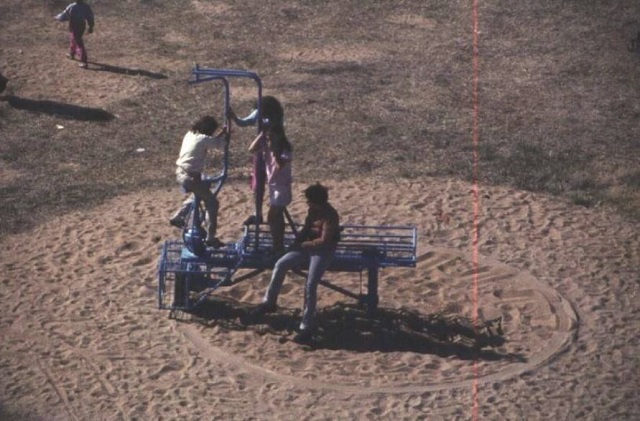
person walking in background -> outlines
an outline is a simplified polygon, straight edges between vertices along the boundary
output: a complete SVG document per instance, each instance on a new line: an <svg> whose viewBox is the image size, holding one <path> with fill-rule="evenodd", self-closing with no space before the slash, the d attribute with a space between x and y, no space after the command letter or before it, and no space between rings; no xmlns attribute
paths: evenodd
<svg viewBox="0 0 640 421"><path fill-rule="evenodd" d="M273 254L278 257L284 252L285 214L286 206L290 204L292 199L292 147L286 136L282 126L267 124L264 131L260 133L249 147L249 151L256 154L261 154L265 163L266 177L266 182L269 192L269 209L267 218L273 243Z"/></svg>
<svg viewBox="0 0 640 421"><path fill-rule="evenodd" d="M339 215L335 208L328 202L328 191L326 187L318 183L307 187L304 192L308 206L308 211L303 228L298 234L294 243L286 254L277 261L273 270L271 280L262 302L252 313L252 317L256 318L268 313L275 311L278 296L287 272L304 264L308 264L308 273L305 285L305 292L303 314L298 333L294 338L295 342L304 343L310 341L313 333L317 299L317 287L324 273L329 266L333 259L340 236Z"/></svg>
<svg viewBox="0 0 640 421"><path fill-rule="evenodd" d="M69 52L67 56L71 59L75 59L76 53L80 55L80 67L85 69L88 68L88 58L86 48L84 44L83 37L88 24L88 34L93 33L94 27L94 15L91 7L83 0L79 0L68 5L65 10L56 16L56 19L62 22L69 21L69 33L70 41Z"/></svg>
<svg viewBox="0 0 640 421"><path fill-rule="evenodd" d="M216 237L219 203L209 186L202 178L202 173L205 167L205 161L209 150L219 146L224 146L224 142L228 141L227 133L228 127L226 126L220 130L214 135L218 128L218 124L214 117L206 115L198 119L184 137L178 159L176 163L176 178L185 191L193 193L198 198L204 202L207 214L208 223L206 245L216 248L223 246L222 242ZM170 224L182 229L186 223L185 219L189 212L192 201L188 198L169 220Z"/></svg>

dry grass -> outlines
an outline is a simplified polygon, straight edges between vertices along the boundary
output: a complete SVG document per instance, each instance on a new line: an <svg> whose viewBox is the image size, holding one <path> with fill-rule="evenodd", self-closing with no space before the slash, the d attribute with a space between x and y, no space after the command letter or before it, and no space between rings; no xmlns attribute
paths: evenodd
<svg viewBox="0 0 640 421"><path fill-rule="evenodd" d="M356 176L393 178L450 177L472 180L472 2L425 0L397 2L343 1L252 1L102 0L93 5L97 16L96 34L86 38L91 60L108 66L92 66L96 71L81 71L64 59L66 40L63 28L50 19L67 1L4 1L0 6L0 70L12 80L0 106L0 195L1 233L18 232L68 209L91 206L119 194L156 187L174 188L173 165L181 138L191 121L204 111L219 114L221 105L215 83L188 88L185 82L194 61L210 67L245 69L260 73L267 93L283 98L288 133L296 152L295 175L300 180L340 179ZM480 3L480 182L556 194L583 206L609 206L640 221L640 130L640 56L627 50L627 43L640 25L640 4L627 0L610 5L572 1L509 2L494 0ZM246 146L254 132L237 129L232 150L232 174L244 178L247 158ZM232 93L236 109L246 110L253 101L251 86L240 82Z"/></svg>

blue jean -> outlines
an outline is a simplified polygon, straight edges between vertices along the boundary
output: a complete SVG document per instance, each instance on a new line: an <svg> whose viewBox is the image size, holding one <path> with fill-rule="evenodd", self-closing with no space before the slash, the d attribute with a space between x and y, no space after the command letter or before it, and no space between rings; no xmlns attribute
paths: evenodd
<svg viewBox="0 0 640 421"><path fill-rule="evenodd" d="M277 261L272 273L271 281L263 299L264 303L275 306L285 277L288 271L298 267L303 264L308 264L308 275L305 284L305 300L303 310L303 315L300 327L301 330L312 328L316 311L317 295L317 287L324 273L330 264L336 251L333 247L328 249L316 250L311 251L301 250L290 251Z"/></svg>
<svg viewBox="0 0 640 421"><path fill-rule="evenodd" d="M185 191L193 193L198 198L204 202L208 220L207 235L207 239L212 239L216 237L217 227L217 219L219 206L219 202L216 197L210 189L209 184L198 178L191 177L186 174L178 174L177 179ZM173 217L178 216L182 218L186 217L190 209L192 203L192 199L188 198L183 203L180 209L175 213Z"/></svg>

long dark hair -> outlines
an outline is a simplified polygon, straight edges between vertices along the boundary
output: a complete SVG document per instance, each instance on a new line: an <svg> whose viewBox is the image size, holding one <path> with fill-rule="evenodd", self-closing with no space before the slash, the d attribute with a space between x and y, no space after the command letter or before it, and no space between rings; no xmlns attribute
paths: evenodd
<svg viewBox="0 0 640 421"><path fill-rule="evenodd" d="M286 135L283 126L273 126L269 125L266 130L267 137L271 140L271 144L270 148L276 157L278 157L285 151L291 152L293 148Z"/></svg>
<svg viewBox="0 0 640 421"><path fill-rule="evenodd" d="M261 103L261 117L266 124L264 128L267 135L271 140L271 149L275 156L279 157L283 151L292 151L292 146L285 133L284 124L284 111L282 105L278 99L272 96L263 96Z"/></svg>
<svg viewBox="0 0 640 421"><path fill-rule="evenodd" d="M261 118L267 121L269 126L276 127L274 126L284 127L284 112L283 108L281 104L275 97L271 96L263 96L261 103Z"/></svg>

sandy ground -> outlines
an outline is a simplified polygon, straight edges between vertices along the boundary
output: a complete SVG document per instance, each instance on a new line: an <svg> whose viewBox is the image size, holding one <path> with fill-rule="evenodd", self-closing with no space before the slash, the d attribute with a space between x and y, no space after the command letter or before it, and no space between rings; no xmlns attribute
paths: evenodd
<svg viewBox="0 0 640 421"><path fill-rule="evenodd" d="M158 308L158 261L163 243L181 236L166 221L181 199L177 188L121 196L89 211L73 211L21 234L0 239L0 420L418 420L639 420L640 232L637 225L602 207L582 208L557 198L503 187L480 186L477 291L474 284L473 197L471 184L447 178L421 179L415 182L360 179L329 181L331 200L341 214L343 223L416 225L419 239L416 268L388 268L381 271L379 313L368 319L350 298L321 287L318 318L324 333L313 348L289 341L300 314L303 280L295 275L287 279L276 314L257 324L243 325L239 317L258 303L270 277L268 272L214 294L201 317L182 315L177 321ZM1 71L12 79L5 94L32 101L42 100L112 110L120 122L127 121L138 98L165 96L180 121L191 120L188 107L176 101L174 85L182 87L185 71L193 60L216 62L217 49L195 42L185 27L164 28L159 14L142 25L104 7L96 34L88 37L91 69L85 72L64 57L67 45L65 29L51 19L60 4L15 2L7 11ZM349 45L325 43L317 48L308 43L280 43L273 54L303 70L306 64L382 60L402 45L384 46L375 37ZM407 43L404 52L424 56L422 39L452 38L457 50L465 27L450 23L455 32L434 20L400 12L382 17ZM245 180L231 180L221 192L220 234L225 241L240 240L242 220L251 213L252 197ZM590 68L568 55L568 87L580 86L580 67L594 74L604 98L626 103L623 94L600 83L605 74L626 75L617 56L603 55L601 67ZM537 69L548 70L550 60L544 55L523 66L516 46L505 57L519 64L511 70L525 82L517 102L538 89ZM476 306L481 321L501 317L503 334L475 350L479 337L469 333L469 321L474 319ZM439 97L453 102L446 77L441 88L417 85L425 95L401 97L407 107L429 101L440 110ZM286 70L280 82L291 103L318 93L311 87L296 92L293 82L307 82L316 76ZM226 6L193 0L200 18L212 15L242 29L237 12L228 16ZM359 274L330 274L326 277L339 286L358 292L362 286ZM547 47L538 34L558 34L555 29L517 24L525 39ZM0 161L0 188L30 176ZM606 50L587 49L589 63L613 45L623 49L626 38L604 32ZM304 214L303 185L294 186L298 197L289 210L299 222ZM572 112L589 115L589 101L569 95ZM616 110L615 104L594 97L593 115ZM63 120L70 137L85 137L80 121ZM621 125L621 121L593 119L584 130ZM51 142L68 135L45 118L37 124L51 124ZM575 46L599 33L586 26ZM175 52L162 54L147 47L150 40ZM161 115L141 107L151 127ZM163 35L151 40L143 35L155 27ZM329 113L318 106L317 117L324 125ZM236 98L249 99L253 92L235 91ZM563 101L546 118L565 110ZM130 49L135 59L120 53L120 49ZM170 178L172 169L155 169ZM486 94L498 99L496 88Z"/></svg>
<svg viewBox="0 0 640 421"><path fill-rule="evenodd" d="M354 300L324 288L319 289L319 321L334 328L312 348L289 341L300 312L303 279L294 275L286 280L278 313L263 323L243 325L236 316L258 303L268 280L268 272L229 288L220 288L206 306L227 309L216 318L183 316L175 320L157 306L157 265L163 241L179 238L179 232L168 225L167 217L181 200L178 190L148 192L118 198L90 212L72 212L30 232L2 239L0 245L1 283L0 399L3 419L83 420L118 419L395 419L631 419L638 415L638 278L640 239L637 227L604 210L579 208L549 197L495 187L480 187L478 309L481 320L502 316L503 339L476 352L466 345L461 326L474 317L473 250L471 246L473 207L472 185L440 178L417 183L362 180L330 182L332 202L341 213L343 223L416 225L419 231L417 268L386 268L380 275L380 315L368 320L356 307ZM220 234L227 242L241 239L240 221L251 212L251 193L244 181L230 181L221 192ZM359 275L330 273L326 278L345 288L361 289ZM298 221L304 214L304 203L299 196L289 209ZM295 185L298 197L305 186Z"/></svg>

